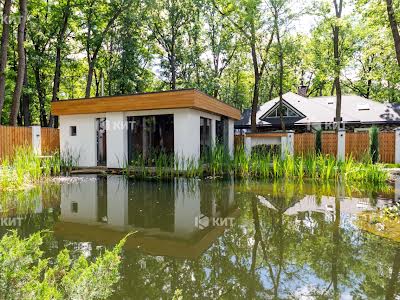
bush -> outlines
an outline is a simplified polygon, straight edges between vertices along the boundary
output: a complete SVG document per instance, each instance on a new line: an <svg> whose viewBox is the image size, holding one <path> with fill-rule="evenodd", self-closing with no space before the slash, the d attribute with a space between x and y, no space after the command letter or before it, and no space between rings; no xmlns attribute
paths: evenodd
<svg viewBox="0 0 400 300"><path fill-rule="evenodd" d="M322 151L322 129L318 130L317 129L316 136L316 141L315 139L316 146L315 144L316 148L316 154L320 154Z"/></svg>
<svg viewBox="0 0 400 300"><path fill-rule="evenodd" d="M379 131L377 127L375 126L374 125L371 129L370 134L370 141L371 139L370 148L370 152L371 158L373 163L377 163L379 159Z"/></svg>
<svg viewBox="0 0 400 300"><path fill-rule="evenodd" d="M76 261L72 261L68 250L65 249L59 253L54 263L50 264L49 259L44 259L40 248L43 242L43 232L35 233L25 239L21 239L15 230L3 236L0 242L0 299L104 299L110 297L113 291L113 286L119 279L120 252L125 242L126 237L111 251L106 250L104 254L97 258L95 262L89 262L82 254Z"/></svg>

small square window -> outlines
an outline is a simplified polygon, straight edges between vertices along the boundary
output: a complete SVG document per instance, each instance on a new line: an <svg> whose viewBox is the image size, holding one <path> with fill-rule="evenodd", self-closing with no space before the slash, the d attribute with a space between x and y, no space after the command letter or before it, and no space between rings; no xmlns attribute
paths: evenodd
<svg viewBox="0 0 400 300"><path fill-rule="evenodd" d="M74 213L78 213L78 203L76 202L72 202L71 209L72 212Z"/></svg>
<svg viewBox="0 0 400 300"><path fill-rule="evenodd" d="M77 134L77 130L76 126L70 126L70 136L76 136Z"/></svg>

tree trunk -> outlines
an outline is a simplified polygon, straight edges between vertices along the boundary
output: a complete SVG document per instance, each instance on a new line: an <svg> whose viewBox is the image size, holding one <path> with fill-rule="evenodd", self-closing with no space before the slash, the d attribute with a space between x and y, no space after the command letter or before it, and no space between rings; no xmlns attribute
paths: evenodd
<svg viewBox="0 0 400 300"><path fill-rule="evenodd" d="M176 61L175 44L175 40L173 37L172 42L173 43L171 46L170 62L171 74L171 82L170 86L172 90L175 90L176 88Z"/></svg>
<svg viewBox="0 0 400 300"><path fill-rule="evenodd" d="M47 117L45 107L45 94L42 87L41 80L40 68L37 66L33 68L35 76L35 80L37 93L39 102L40 120L40 122L42 127L46 127L48 126L47 121Z"/></svg>
<svg viewBox="0 0 400 300"><path fill-rule="evenodd" d="M12 1L13 0L5 0L3 11L3 30L1 39L0 62L0 125L1 123L1 119L5 98L5 82L6 80L5 71L7 63L7 59L9 39L9 32L10 28L9 19Z"/></svg>
<svg viewBox="0 0 400 300"><path fill-rule="evenodd" d="M396 19L392 0L386 0L388 16L392 33L393 37L396 55L396 57L399 67L400 65L400 38L397 21Z"/></svg>
<svg viewBox="0 0 400 300"><path fill-rule="evenodd" d="M25 66L24 82L23 87L24 85L24 91L22 97L22 114L23 122L24 126L30 126L31 124L30 104L30 96L28 92L27 94L28 88L28 84L27 67L27 63ZM25 55L26 57L26 52Z"/></svg>
<svg viewBox="0 0 400 300"><path fill-rule="evenodd" d="M283 83L284 69L283 54L283 50L280 38L280 34L278 24L278 13L276 9L275 10L275 27L278 45L279 51L279 103L279 108L280 112L279 113L280 117L281 129L283 131L285 131L285 125L283 113Z"/></svg>
<svg viewBox="0 0 400 300"><path fill-rule="evenodd" d="M339 27L335 24L333 27L333 37L334 49L335 71L335 77L334 84L336 91L336 114L335 121L337 125L337 131L340 127L341 121L341 106L342 96L340 78L341 69L341 65L339 47ZM341 18L343 4L343 0L339 0L339 4L338 5L337 0L333 0L334 5L337 19Z"/></svg>
<svg viewBox="0 0 400 300"><path fill-rule="evenodd" d="M22 91L25 69L25 64L26 64L24 43L25 41L25 29L27 17L27 0L19 0L20 12L20 23L18 27L18 67L16 83L15 89L13 95L12 105L10 115L10 125L15 126L17 123L17 119L20 102Z"/></svg>
<svg viewBox="0 0 400 300"><path fill-rule="evenodd" d="M335 121L337 124L337 129L341 128L340 127L341 121L341 103L342 97L340 79L340 67L339 46L339 28L335 26L334 31L334 51L335 67L335 71L334 88L336 91L336 114Z"/></svg>
<svg viewBox="0 0 400 300"><path fill-rule="evenodd" d="M126 6L121 6L114 14L108 22L105 28L101 34L94 51L92 57L89 52L90 50L89 44L90 42L91 30L91 26L88 26L88 34L87 47L86 45L87 51L88 65L89 65L87 82L85 94L85 97L88 98L90 97L90 93L93 77L93 75L94 69L98 54L103 43L103 41L105 37L120 14L124 11L125 7ZM126 5L129 5L131 1L128 1L130 2Z"/></svg>

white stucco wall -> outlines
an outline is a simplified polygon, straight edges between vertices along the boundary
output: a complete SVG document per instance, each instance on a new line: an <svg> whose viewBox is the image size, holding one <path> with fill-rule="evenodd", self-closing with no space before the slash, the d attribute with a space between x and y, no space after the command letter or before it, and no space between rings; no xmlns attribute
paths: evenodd
<svg viewBox="0 0 400 300"><path fill-rule="evenodd" d="M83 167L92 167L97 165L97 156L96 133L96 118L105 117L105 114L93 114L91 115L82 115L60 116L59 120L60 126L59 125L60 133L60 149L62 154L70 153L74 156L79 157L78 166ZM70 126L76 126L77 132L76 136L70 136Z"/></svg>
<svg viewBox="0 0 400 300"><path fill-rule="evenodd" d="M92 167L97 165L96 119L105 117L107 121L107 167L112 168L121 168L126 165L128 154L127 147L127 117L134 116L140 116L170 114L174 114L174 144L175 154L182 159L189 159L198 160L200 155L200 117L211 119L211 132L212 144L215 144L216 136L215 132L216 126L216 122L221 120L220 116L192 109L162 109L160 110L150 110L126 112L117 112L102 114L91 114L67 116L60 116L60 144L62 153L73 153L74 156L79 156L78 166L83 167ZM233 156L234 146L234 120L228 120L228 130L229 134L228 141L229 151ZM77 136L70 136L70 126L76 126L77 130Z"/></svg>
<svg viewBox="0 0 400 300"><path fill-rule="evenodd" d="M127 118L124 112L112 112L110 113L106 113L107 131L106 130L107 142L107 168L123 168L127 163L128 158L127 153Z"/></svg>
<svg viewBox="0 0 400 300"><path fill-rule="evenodd" d="M97 197L98 193L98 186L96 176L89 175L87 176L81 176L88 180L82 180L82 182L70 184L65 184L61 185L61 205L60 203L61 212L60 221L71 222L84 223L84 224L97 222L98 201ZM75 213L72 209L73 203L77 203L77 210Z"/></svg>

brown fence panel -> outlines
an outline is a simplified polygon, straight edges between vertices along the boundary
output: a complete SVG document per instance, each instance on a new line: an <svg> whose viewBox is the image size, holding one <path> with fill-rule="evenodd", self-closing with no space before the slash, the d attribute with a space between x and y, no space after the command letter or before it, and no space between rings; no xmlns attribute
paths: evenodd
<svg viewBox="0 0 400 300"><path fill-rule="evenodd" d="M394 163L395 161L395 132L379 132L379 147L380 161L384 163Z"/></svg>
<svg viewBox="0 0 400 300"><path fill-rule="evenodd" d="M335 132L323 132L321 135L321 142L322 150L321 148L322 154L327 154L335 156L337 155L337 133Z"/></svg>
<svg viewBox="0 0 400 300"><path fill-rule="evenodd" d="M346 141L345 142L345 149L346 157L350 157L350 156L357 160L358 160L362 158L367 154L369 153L370 143L369 132L348 132L345 137Z"/></svg>
<svg viewBox="0 0 400 300"><path fill-rule="evenodd" d="M60 147L59 130L60 129L48 128L41 128L41 142L42 154L45 155L49 155L59 151Z"/></svg>
<svg viewBox="0 0 400 300"><path fill-rule="evenodd" d="M294 136L294 151L295 155L299 155L311 153L315 153L315 134L313 133L295 133Z"/></svg>
<svg viewBox="0 0 400 300"><path fill-rule="evenodd" d="M32 129L29 127L20 127L0 126L0 160L2 160L13 155L15 151L18 147L26 146L28 147L32 145Z"/></svg>

